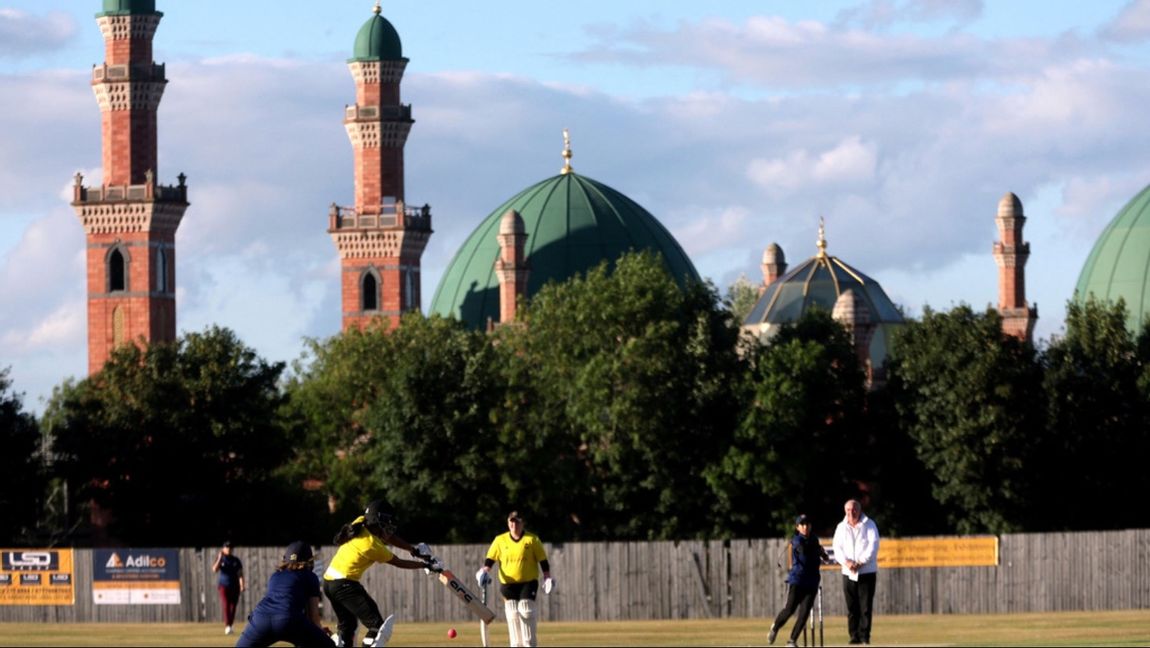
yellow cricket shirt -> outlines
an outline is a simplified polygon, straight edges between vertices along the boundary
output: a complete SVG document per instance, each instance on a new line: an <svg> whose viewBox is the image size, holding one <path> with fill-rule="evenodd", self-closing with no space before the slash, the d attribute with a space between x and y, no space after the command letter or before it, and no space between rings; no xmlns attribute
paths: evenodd
<svg viewBox="0 0 1150 648"><path fill-rule="evenodd" d="M505 584L528 582L539 578L539 562L547 559L542 541L535 535L527 532L517 541L512 538L510 531L495 537L485 557L499 562L499 582Z"/></svg>
<svg viewBox="0 0 1150 648"><path fill-rule="evenodd" d="M393 554L384 542L364 528L356 537L340 546L337 550L324 574L324 580L350 579L358 581L366 570L374 563L385 563L392 559ZM360 523L365 519L361 515L353 523Z"/></svg>

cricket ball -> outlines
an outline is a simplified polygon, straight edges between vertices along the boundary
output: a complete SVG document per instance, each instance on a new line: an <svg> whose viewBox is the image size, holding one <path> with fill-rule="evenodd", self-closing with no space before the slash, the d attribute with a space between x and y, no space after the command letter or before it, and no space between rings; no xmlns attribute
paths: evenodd
<svg viewBox="0 0 1150 648"><path fill-rule="evenodd" d="M447 631L447 634L448 638L455 638L457 635L456 629L452 628Z"/></svg>

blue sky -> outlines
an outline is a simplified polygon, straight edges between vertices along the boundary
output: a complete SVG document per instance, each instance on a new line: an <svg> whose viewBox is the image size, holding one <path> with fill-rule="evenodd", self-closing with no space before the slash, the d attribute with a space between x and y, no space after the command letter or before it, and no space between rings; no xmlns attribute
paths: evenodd
<svg viewBox="0 0 1150 648"><path fill-rule="evenodd" d="M521 189L559 171L563 128L571 129L575 170L629 194L665 223L705 275L724 289L742 275L758 281L761 250L777 241L794 265L814 253L818 217L827 219L828 251L874 277L911 315L964 302L981 309L998 298L992 247L997 201L1009 190L1024 201L1032 253L1027 270L1029 299L1039 305L1038 337L1057 335L1079 271L1095 238L1120 207L1150 181L1150 141L1142 127L1150 97L1150 1L912 0L702 2L677 0L463 3L393 0L382 4L410 59L402 90L416 120L406 151L408 200L432 204L436 231L423 258L425 307L455 249L488 212ZM339 329L338 264L326 227L327 204L352 202L351 150L341 123L343 106L354 101L354 86L345 64L359 26L371 15L372 1L156 0L163 14L154 50L170 79L160 110L160 181L187 173L191 204L177 238L179 329L229 326L268 359L291 361L302 351L301 338L331 336ZM86 367L83 233L66 197L73 173L100 177L99 112L88 83L89 67L103 61L103 42L94 20L100 0L0 0L0 360L33 411L65 377L83 377Z"/></svg>

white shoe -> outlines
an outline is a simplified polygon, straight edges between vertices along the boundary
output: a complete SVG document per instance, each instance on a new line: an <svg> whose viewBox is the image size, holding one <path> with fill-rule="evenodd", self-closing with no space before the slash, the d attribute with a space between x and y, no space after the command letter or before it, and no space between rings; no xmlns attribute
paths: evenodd
<svg viewBox="0 0 1150 648"><path fill-rule="evenodd" d="M392 635L394 627L394 615L389 615L385 620L383 624L378 630L374 638L364 638L364 645L376 648L380 648L386 646Z"/></svg>
<svg viewBox="0 0 1150 648"><path fill-rule="evenodd" d="M234 631L233 632L233 628L230 624L225 627L224 634L227 635L232 635Z"/></svg>

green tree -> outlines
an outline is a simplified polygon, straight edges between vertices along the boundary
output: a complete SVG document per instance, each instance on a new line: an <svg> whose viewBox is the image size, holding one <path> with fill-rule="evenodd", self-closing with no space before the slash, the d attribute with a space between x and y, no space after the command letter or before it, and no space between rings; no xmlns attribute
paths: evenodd
<svg viewBox="0 0 1150 648"><path fill-rule="evenodd" d="M1062 529L1125 528L1144 524L1144 515L1126 500L1143 492L1148 484L1143 458L1150 447L1147 428L1145 391L1138 386L1146 375L1146 333L1144 328L1139 343L1127 328L1125 302L1102 303L1092 297L1084 303L1068 302L1065 335L1052 341L1044 356L1046 368L1045 387L1049 404L1046 435L1042 447L1046 468L1042 474L1047 478L1045 526Z"/></svg>
<svg viewBox="0 0 1150 648"><path fill-rule="evenodd" d="M809 513L824 525L839 517L843 500L855 494L855 481L865 479L868 464L860 459L867 454L868 441L861 433L865 399L864 376L848 332L825 311L812 308L797 322L783 326L769 341L748 346L747 403L731 444L725 449L723 458L708 471L709 482L735 533L755 536L772 535L781 528L788 530L796 512Z"/></svg>
<svg viewBox="0 0 1150 648"><path fill-rule="evenodd" d="M12 545L23 545L35 540L46 485L40 449L40 434L36 419L24 411L21 395L13 391L8 369L1 369L0 374L0 442L4 450L0 453L0 519L4 520L0 534L0 541Z"/></svg>
<svg viewBox="0 0 1150 648"><path fill-rule="evenodd" d="M347 331L324 342L310 342L310 354L297 365L297 375L288 383L289 409L303 432L291 473L320 487L330 500L334 525L362 510L365 501L384 497L400 517L405 534L431 541L473 542L490 536L489 513L504 508L492 457L498 450L490 412L502 392L489 338L452 320L407 315L393 332L384 325Z"/></svg>
<svg viewBox="0 0 1150 648"><path fill-rule="evenodd" d="M288 441L277 413L282 400L276 384L284 365L267 363L228 330L212 327L202 333L187 333L175 343L120 347L101 371L77 383L67 382L56 389L43 418L51 438L56 470L67 480L75 501L85 504L72 515L92 520L88 537L76 537L75 542L185 545L194 544L214 545L228 536L245 543L281 543L283 530L298 526L306 509L273 474L287 456Z"/></svg>
<svg viewBox="0 0 1150 648"><path fill-rule="evenodd" d="M562 537L587 539L688 537L711 533L718 521L703 483L703 473L730 433L738 409L731 383L738 376L737 331L712 286L696 284L680 289L653 254L626 254L611 268L604 264L561 285L548 285L532 298L520 324L500 328L498 345L509 388L497 416L501 425L500 465L511 500L547 517L540 524Z"/></svg>
<svg viewBox="0 0 1150 648"><path fill-rule="evenodd" d="M730 312L734 323L741 326L756 304L760 296L760 287L741 275L728 289L724 301L726 306Z"/></svg>
<svg viewBox="0 0 1150 648"><path fill-rule="evenodd" d="M926 309L921 320L909 322L896 335L890 360L890 387L902 430L914 441L918 458L933 477L933 496L945 509L951 528L961 533L1001 533L1026 529L1033 489L1034 440L1041 436L1042 374L1032 346L1002 332L1002 317L992 308L981 314L962 304L945 314Z"/></svg>

